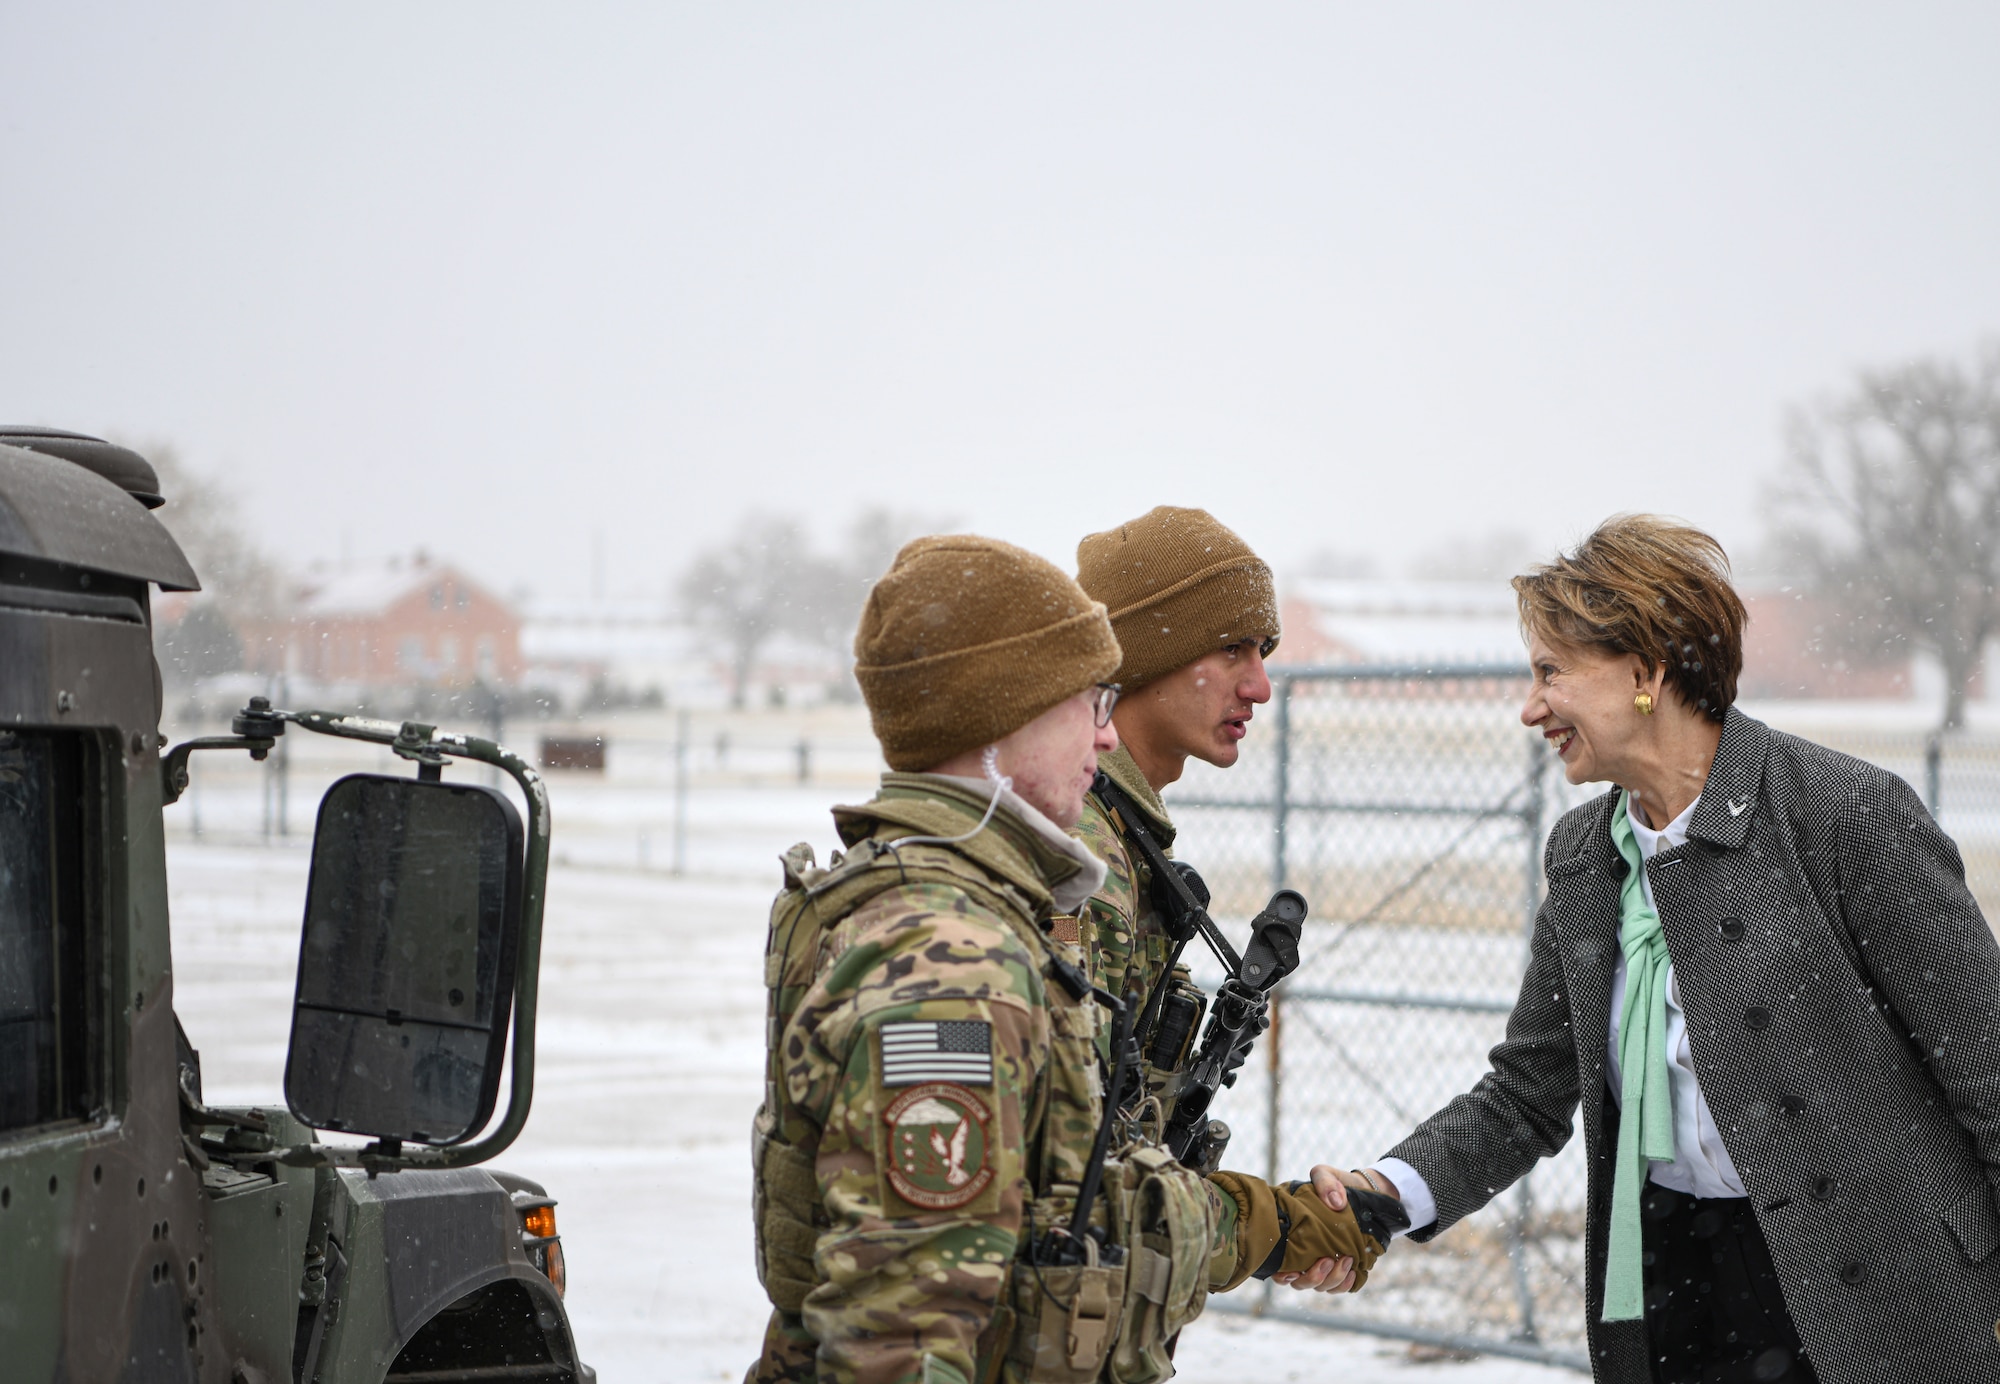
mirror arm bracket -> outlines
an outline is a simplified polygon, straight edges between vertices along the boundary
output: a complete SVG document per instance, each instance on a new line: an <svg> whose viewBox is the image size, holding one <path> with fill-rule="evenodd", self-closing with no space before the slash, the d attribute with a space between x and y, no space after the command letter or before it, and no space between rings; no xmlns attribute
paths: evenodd
<svg viewBox="0 0 2000 1384"><path fill-rule="evenodd" d="M276 739L284 734L287 713L273 711L267 697L252 697L245 708L232 720L231 735L194 738L175 747L162 761L163 806L177 803L185 792L190 781L189 760L195 750L246 749L255 761L264 761L275 746Z"/></svg>
<svg viewBox="0 0 2000 1384"><path fill-rule="evenodd" d="M532 1104L539 969L550 835L550 814L545 783L539 773L516 753L489 739L456 733L439 734L434 726L416 722L397 723L324 711L279 711L257 697L233 726L241 734L264 726L246 723L259 716L280 735L286 722L322 734L379 743L419 765L419 778L436 782L448 757L479 761L503 770L518 784L528 809L522 892L522 917L515 976L510 1090L506 1110L492 1131L476 1141L440 1147L403 1145L399 1139L379 1139L367 1145L303 1144L288 1147L266 1156L291 1166L347 1167L366 1170L370 1176L407 1169L445 1169L472 1166L497 1156L512 1144L526 1124ZM185 782L185 756L181 751L205 746L196 740L176 749Z"/></svg>
<svg viewBox="0 0 2000 1384"><path fill-rule="evenodd" d="M162 806L168 806L178 802L188 788L190 779L189 759L195 750L247 750L255 761L265 759L274 746L274 738L269 736L230 736L195 737L176 746L162 759Z"/></svg>

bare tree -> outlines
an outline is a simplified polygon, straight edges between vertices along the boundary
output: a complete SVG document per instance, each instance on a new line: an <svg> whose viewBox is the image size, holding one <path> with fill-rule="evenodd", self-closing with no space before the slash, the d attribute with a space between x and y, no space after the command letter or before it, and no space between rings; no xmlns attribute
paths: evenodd
<svg viewBox="0 0 2000 1384"><path fill-rule="evenodd" d="M776 634L810 628L816 610L815 591L829 580L822 561L811 553L803 528L791 517L755 513L745 518L731 537L699 554L680 579L677 590L685 613L696 628L721 642L728 650L732 675L731 704L743 708L757 657Z"/></svg>
<svg viewBox="0 0 2000 1384"><path fill-rule="evenodd" d="M232 617L271 616L282 610L288 594L285 575L250 534L227 488L189 469L173 444L159 442L135 447L155 466L166 502L157 515L182 546L202 581L204 591Z"/></svg>
<svg viewBox="0 0 2000 1384"><path fill-rule="evenodd" d="M245 640L270 629L283 617L291 595L289 579L252 536L227 488L189 469L173 444L158 442L134 445L155 467L166 502L157 515L183 547L204 588L179 621L155 625L156 652L164 675L171 683L186 684L207 676L246 667Z"/></svg>
<svg viewBox="0 0 2000 1384"><path fill-rule="evenodd" d="M867 595L875 582L889 569L898 551L910 540L924 534L951 531L954 520L873 506L857 515L845 530L834 553L821 564L827 580L814 591L806 634L843 657L849 653Z"/></svg>
<svg viewBox="0 0 2000 1384"><path fill-rule="evenodd" d="M1979 671L1985 643L2000 627L2000 341L1985 346L1969 365L1929 358L1861 374L1852 393L1793 416L1789 466L1771 493L1779 549L1809 578L1851 644L1925 649L1937 656L1945 672L1944 730L1962 727L1968 686Z"/></svg>
<svg viewBox="0 0 2000 1384"><path fill-rule="evenodd" d="M846 658L868 590L909 538L949 527L935 518L876 507L862 512L847 528L835 552L826 555L812 546L801 523L788 516L765 513L748 516L728 540L699 554L680 579L678 590L683 610L696 627L727 645L732 671L732 705L743 707L758 655L781 632L812 642Z"/></svg>

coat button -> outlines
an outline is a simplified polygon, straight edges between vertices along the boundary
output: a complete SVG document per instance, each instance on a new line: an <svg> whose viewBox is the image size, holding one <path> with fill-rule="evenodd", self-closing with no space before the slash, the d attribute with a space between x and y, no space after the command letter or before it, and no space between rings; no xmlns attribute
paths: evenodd
<svg viewBox="0 0 2000 1384"><path fill-rule="evenodd" d="M1770 1009L1760 1006L1752 1006L1745 1010L1744 1023L1746 1028L1754 1032L1760 1032L1769 1028L1773 1017Z"/></svg>
<svg viewBox="0 0 2000 1384"><path fill-rule="evenodd" d="M1826 1203L1833 1201L1836 1191L1836 1184L1833 1178L1823 1173L1813 1179L1808 1193L1815 1202Z"/></svg>
<svg viewBox="0 0 2000 1384"><path fill-rule="evenodd" d="M1610 869L1613 876L1621 880L1629 874L1629 866L1623 856L1619 855L1613 859Z"/></svg>
<svg viewBox="0 0 2000 1384"><path fill-rule="evenodd" d="M1869 1273L1866 1265L1858 1261L1850 1261L1839 1270L1839 1277L1843 1283L1851 1287L1861 1286L1868 1281Z"/></svg>
<svg viewBox="0 0 2000 1384"><path fill-rule="evenodd" d="M1795 1117L1802 1115L1806 1109L1806 1103L1804 1099L1795 1095L1788 1094L1780 1097L1779 1106L1785 1115Z"/></svg>
<svg viewBox="0 0 2000 1384"><path fill-rule="evenodd" d="M1744 934L1744 926L1741 920L1735 917L1727 917L1720 920L1716 926L1721 939L1732 942L1740 941Z"/></svg>

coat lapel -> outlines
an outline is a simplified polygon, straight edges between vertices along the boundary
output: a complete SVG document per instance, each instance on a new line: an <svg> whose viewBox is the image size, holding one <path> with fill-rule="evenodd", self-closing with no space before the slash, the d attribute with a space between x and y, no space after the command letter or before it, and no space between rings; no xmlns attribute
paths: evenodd
<svg viewBox="0 0 2000 1384"><path fill-rule="evenodd" d="M1744 846L1759 808L1765 765L1773 733L1768 727L1732 707L1727 714L1714 762L1701 790L1700 801L1689 824L1688 836L1735 850Z"/></svg>
<svg viewBox="0 0 2000 1384"><path fill-rule="evenodd" d="M1574 856L1550 863L1548 885L1553 905L1551 914L1561 934L1564 971L1570 983L1586 1118L1596 1109L1589 1082L1605 1080L1612 982L1618 960L1619 892L1625 867L1612 842L1609 827L1618 797L1614 789L1591 804L1592 817ZM1689 837L1733 849L1743 847L1759 809L1766 759L1773 734L1768 727L1733 708L1727 713L1716 756L1689 827Z"/></svg>

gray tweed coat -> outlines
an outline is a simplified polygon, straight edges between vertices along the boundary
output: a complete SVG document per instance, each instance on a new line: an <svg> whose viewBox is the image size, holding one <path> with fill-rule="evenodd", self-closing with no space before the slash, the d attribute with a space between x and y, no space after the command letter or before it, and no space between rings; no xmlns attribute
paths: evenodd
<svg viewBox="0 0 2000 1384"><path fill-rule="evenodd" d="M1965 885L1960 855L1907 785L1885 771L1785 734L1731 709L1685 845L1648 861L1702 1087L1770 1245L1799 1333L1825 1384L1994 1384L2000 1373L2000 947ZM1591 1356L1598 1380L1643 1384L1649 1379L1643 1325L1599 1322L1617 1114L1605 1075L1622 864L1608 835L1615 797L1609 793L1564 815L1546 845L1547 896L1537 919L1529 970L1488 1074L1392 1150L1424 1175L1440 1206L1435 1234L1471 1213L1567 1142L1580 1106L1589 1166L1587 1289Z"/></svg>

